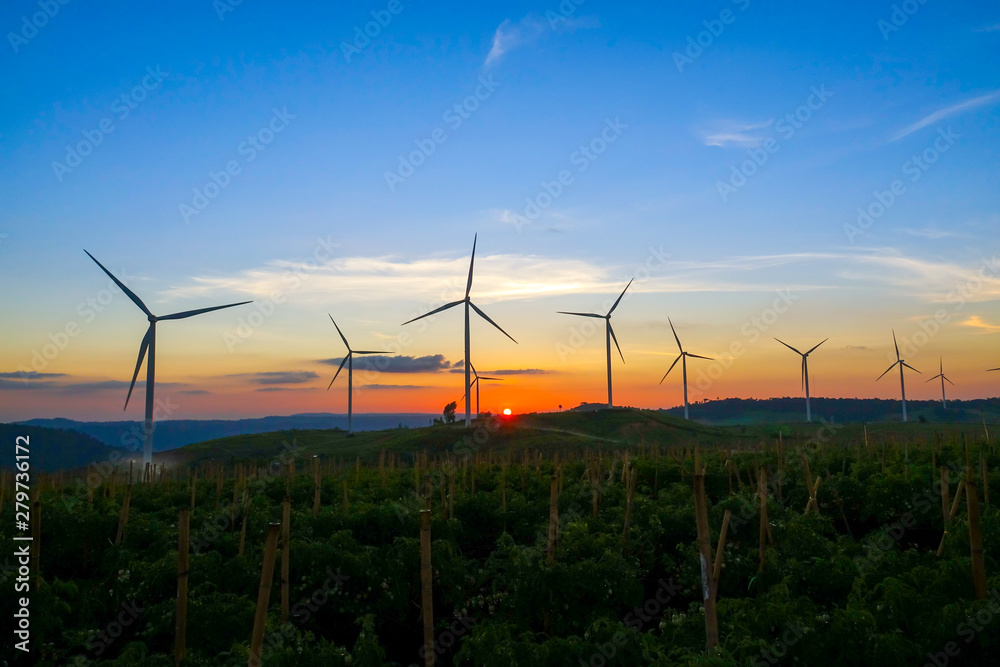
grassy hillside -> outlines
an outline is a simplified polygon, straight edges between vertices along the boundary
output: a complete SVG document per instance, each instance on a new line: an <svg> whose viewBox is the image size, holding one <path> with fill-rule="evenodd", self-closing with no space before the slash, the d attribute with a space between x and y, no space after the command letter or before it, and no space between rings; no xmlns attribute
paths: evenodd
<svg viewBox="0 0 1000 667"><path fill-rule="evenodd" d="M218 461L274 459L292 450L297 458L315 455L372 461L381 450L403 454L418 451L440 452L470 447L478 451L515 452L530 449L549 453L570 448L599 448L612 449L640 445L676 446L713 445L747 446L782 437L790 444L818 441L844 445L857 445L864 441L865 430L873 440L918 443L930 442L938 438L956 442L964 435L974 440L983 439L983 425L967 424L899 423L851 424L790 422L786 424L710 426L672 416L666 412L624 408L586 412L537 413L504 418L489 417L475 422L471 432L460 424L361 432L351 435L339 429L323 430L296 429L213 439L156 455L156 460L171 465ZM994 427L992 437L1000 432L1000 427Z"/></svg>

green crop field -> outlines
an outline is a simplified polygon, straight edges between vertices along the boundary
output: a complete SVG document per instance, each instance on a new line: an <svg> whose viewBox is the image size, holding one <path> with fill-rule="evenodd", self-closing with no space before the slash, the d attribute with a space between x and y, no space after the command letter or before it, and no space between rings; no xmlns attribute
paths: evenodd
<svg viewBox="0 0 1000 667"><path fill-rule="evenodd" d="M33 640L39 665L172 665L182 635L185 665L424 665L429 652L437 665L732 665L825 664L863 665L990 664L1000 653L1000 576L995 551L1000 539L1000 513L989 493L997 494L1000 456L982 426L884 425L811 425L711 428L657 413L619 410L481 419L471 431L451 425L347 435L337 431L294 431L221 439L162 454L151 480L129 484L127 468L47 475L39 480L40 563L31 566ZM12 479L5 473L0 535L6 554L14 553ZM189 516L187 564L179 553L181 514ZM18 577L16 562L7 559L1 577ZM271 529L279 536L269 560L265 543ZM4 660L21 665L17 653L5 642ZM15 602L4 595L0 611L11 617ZM421 508L429 508L428 532L421 532ZM422 556L429 556L429 579L422 578ZM259 611L260 646L252 643ZM181 581L187 592L186 604L178 605Z"/></svg>

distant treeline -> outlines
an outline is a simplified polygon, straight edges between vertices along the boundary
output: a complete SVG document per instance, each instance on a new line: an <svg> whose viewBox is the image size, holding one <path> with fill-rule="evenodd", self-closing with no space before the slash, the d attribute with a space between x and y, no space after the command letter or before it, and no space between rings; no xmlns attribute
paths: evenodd
<svg viewBox="0 0 1000 667"><path fill-rule="evenodd" d="M736 423L757 423L790 420L804 421L805 400L799 396L763 399L729 398L703 401L691 405L691 417L700 421ZM821 419L840 423L860 422L901 421L901 406L899 400L864 398L813 398L811 402L814 421ZM907 400L910 420L937 423L979 423L984 417L988 423L1000 419L1000 398L949 401L946 410L939 401ZM672 415L683 416L683 407L676 407L664 411Z"/></svg>

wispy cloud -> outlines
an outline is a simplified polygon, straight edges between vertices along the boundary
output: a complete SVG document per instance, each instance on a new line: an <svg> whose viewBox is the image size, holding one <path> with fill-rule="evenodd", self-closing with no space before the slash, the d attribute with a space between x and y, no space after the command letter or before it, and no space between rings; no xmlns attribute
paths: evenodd
<svg viewBox="0 0 1000 667"><path fill-rule="evenodd" d="M550 370L532 368L527 369L511 369L479 370L480 376L504 376L527 375L535 375L550 374L554 372ZM457 368L450 371L454 373L464 372L464 368Z"/></svg>
<svg viewBox="0 0 1000 667"><path fill-rule="evenodd" d="M271 385L294 384L303 384L319 378L317 374L311 371L279 371L277 372L264 372L237 374L231 375L228 377L243 378L247 378L251 382L255 384Z"/></svg>
<svg viewBox="0 0 1000 667"><path fill-rule="evenodd" d="M985 321L979 315L972 315L960 323L964 326L979 329L981 333L995 333L1000 332L1000 325L991 324Z"/></svg>
<svg viewBox="0 0 1000 667"><path fill-rule="evenodd" d="M578 29L590 29L599 27L600 23L594 16L568 16L550 20L531 13L517 22L506 19L497 28L494 34L491 48L484 63L484 67L490 67L500 60L508 53L517 48L534 43L550 32L560 33L565 32L572 32Z"/></svg>
<svg viewBox="0 0 1000 667"><path fill-rule="evenodd" d="M367 384L361 386L360 389L371 390L416 390L429 389L433 387L419 385L398 385L376 384Z"/></svg>
<svg viewBox="0 0 1000 667"><path fill-rule="evenodd" d="M760 146L771 135L761 131L771 126L773 119L757 123L749 123L737 121L724 121L717 123L715 128L699 131L706 146L750 148Z"/></svg>
<svg viewBox="0 0 1000 667"><path fill-rule="evenodd" d="M61 373L46 373L35 371L16 371L12 372L0 372L0 379L16 379L28 381L45 380L52 378L66 377L68 375Z"/></svg>
<svg viewBox="0 0 1000 667"><path fill-rule="evenodd" d="M931 240L938 240L946 238L953 238L959 236L959 233L935 228L928 227L921 229L903 229L902 231L908 235Z"/></svg>
<svg viewBox="0 0 1000 667"><path fill-rule="evenodd" d="M354 366L363 370L368 370L386 373L430 373L450 369L460 365L451 363L441 354L417 357L409 356L396 356L374 355L359 357L355 357ZM343 357L330 359L321 359L320 363L337 366L342 363Z"/></svg>
<svg viewBox="0 0 1000 667"><path fill-rule="evenodd" d="M1000 23L996 23L998 24L989 25L978 28L973 31L977 32L991 32L1000 31Z"/></svg>
<svg viewBox="0 0 1000 667"><path fill-rule="evenodd" d="M994 91L932 112L914 123L898 131L892 136L891 141L897 141L927 126L947 118L975 108L995 103L1000 100L1000 91Z"/></svg>
<svg viewBox="0 0 1000 667"><path fill-rule="evenodd" d="M278 392L289 392L293 391L297 392L308 391L315 391L316 387L291 387L269 386L267 387L259 388L254 391L259 392L269 393Z"/></svg>

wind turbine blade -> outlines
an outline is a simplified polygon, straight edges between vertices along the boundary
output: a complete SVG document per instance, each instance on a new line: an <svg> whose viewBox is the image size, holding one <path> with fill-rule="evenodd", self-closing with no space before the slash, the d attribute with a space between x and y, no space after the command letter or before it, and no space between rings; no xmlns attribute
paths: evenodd
<svg viewBox="0 0 1000 667"><path fill-rule="evenodd" d="M806 354L807 355L811 353L820 346L829 340L829 338L822 340L819 344L818 344L809 350Z"/></svg>
<svg viewBox="0 0 1000 667"><path fill-rule="evenodd" d="M953 382L945 376L942 376L944 380L953 385L954 386L955 386Z"/></svg>
<svg viewBox="0 0 1000 667"><path fill-rule="evenodd" d="M504 381L503 378L498 378L481 376L477 376L477 380L498 381Z"/></svg>
<svg viewBox="0 0 1000 667"><path fill-rule="evenodd" d="M618 350L623 363L625 362L623 355L618 342L615 335L615 334L609 318L607 321L607 326L610 333L611 337L615 344Z"/></svg>
<svg viewBox="0 0 1000 667"><path fill-rule="evenodd" d="M495 327L514 342L517 344L517 341L514 339L505 331L490 318L480 309L474 304L470 300L469 304L478 314Z"/></svg>
<svg viewBox="0 0 1000 667"><path fill-rule="evenodd" d="M354 354L364 355L371 354L392 354L392 352L386 351L360 351L350 350Z"/></svg>
<svg viewBox="0 0 1000 667"><path fill-rule="evenodd" d="M557 314L564 314L578 316L604 319L606 317L598 314L588 313L570 312L562 311L557 311Z"/></svg>
<svg viewBox="0 0 1000 667"><path fill-rule="evenodd" d="M465 299L449 303L435 309L425 314L407 321L402 324L405 325L418 320L429 316L463 303Z"/></svg>
<svg viewBox="0 0 1000 667"><path fill-rule="evenodd" d="M798 354L802 355L802 352L801 352L795 348L781 340L776 338L773 339L775 340Z"/></svg>
<svg viewBox="0 0 1000 667"><path fill-rule="evenodd" d="M893 329L893 337L897 360L900 360L900 355L897 341Z"/></svg>
<svg viewBox="0 0 1000 667"><path fill-rule="evenodd" d="M922 374L919 370L916 369L902 361L900 363L907 368L914 371L919 373Z"/></svg>
<svg viewBox="0 0 1000 667"><path fill-rule="evenodd" d="M930 382L936 379L944 377L940 374L935 376L934 376L926 380L925 383Z"/></svg>
<svg viewBox="0 0 1000 667"><path fill-rule="evenodd" d="M607 315L610 316L618 306L625 293L634 280L634 278L629 281L626 287L610 309Z"/></svg>
<svg viewBox="0 0 1000 667"><path fill-rule="evenodd" d="M176 320L183 319L205 313L251 303L253 301L246 301L231 304L180 312L157 318L159 320Z"/></svg>
<svg viewBox="0 0 1000 667"><path fill-rule="evenodd" d="M713 360L715 359L711 358L694 354L688 353L685 355L691 358L694 358L706 360Z"/></svg>
<svg viewBox="0 0 1000 667"><path fill-rule="evenodd" d="M679 355L671 365L661 380L659 384L663 382L672 370L681 359L683 355Z"/></svg>
<svg viewBox="0 0 1000 667"><path fill-rule="evenodd" d="M350 350L346 356L343 359L338 369L333 378L328 386L328 390L330 389L337 378L339 374L350 357L352 353Z"/></svg>
<svg viewBox="0 0 1000 667"><path fill-rule="evenodd" d="M89 252L85 250L85 252L114 282L147 316L155 318L139 297L128 288L95 258Z"/></svg>
<svg viewBox="0 0 1000 667"><path fill-rule="evenodd" d="M473 271L475 255L476 246L478 234L474 235L474 243L471 256L469 273L468 278L466 294L466 298L468 298L471 291L473 280Z"/></svg>
<svg viewBox="0 0 1000 667"><path fill-rule="evenodd" d="M331 314L328 314L338 333L342 339L348 351L351 351L351 349L348 342L336 323Z"/></svg>
<svg viewBox="0 0 1000 667"><path fill-rule="evenodd" d="M801 388L804 392L805 387L806 375L806 355L802 355L801 374Z"/></svg>
<svg viewBox="0 0 1000 667"><path fill-rule="evenodd" d="M683 354L683 349L679 340L678 336L670 318L668 316L668 322L670 326L678 346L680 352Z"/></svg>
<svg viewBox="0 0 1000 667"><path fill-rule="evenodd" d="M132 392L137 378L137 376L148 348L153 329L153 324L151 323L141 342L139 353L133 376L123 410L126 410Z"/></svg>
<svg viewBox="0 0 1000 667"><path fill-rule="evenodd" d="M1000 368L996 368L992 369L988 369L987 372L989 372L1000 371Z"/></svg>
<svg viewBox="0 0 1000 667"><path fill-rule="evenodd" d="M880 380L883 377L890 371L898 364L901 362L897 361L892 364L886 371L877 378L876 382Z"/></svg>

